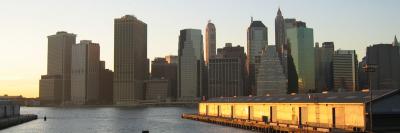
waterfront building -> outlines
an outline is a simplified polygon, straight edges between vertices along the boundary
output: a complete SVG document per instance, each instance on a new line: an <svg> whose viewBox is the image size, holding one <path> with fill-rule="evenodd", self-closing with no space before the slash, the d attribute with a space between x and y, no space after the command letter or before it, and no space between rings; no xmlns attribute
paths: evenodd
<svg viewBox="0 0 400 133"><path fill-rule="evenodd" d="M254 127L261 127L265 122L265 127L280 127L273 130L287 130L292 129L291 131L300 129L309 131L330 132L351 132L355 131L364 132L370 130L370 116L368 115L370 110L370 99L364 97L369 97L370 93L366 92L350 92L330 93L313 93L307 94L285 95L258 96L248 97L236 97L212 98L206 101L199 102L198 114L198 118L211 118L218 117L219 120L226 120L223 122L232 122L234 124L222 123L228 125L241 125L241 120L246 120L246 123L253 123ZM374 132L382 132L392 130L399 130L400 124L396 123L400 118L400 110L396 110L400 105L397 101L400 97L400 89L395 90L382 90L373 92L372 109L371 111L373 120L372 124ZM263 124L258 123L263 122Z"/></svg>
<svg viewBox="0 0 400 133"><path fill-rule="evenodd" d="M170 99L171 85L171 81L167 79L158 79L152 78L151 80L147 80L146 83L146 90L145 92L146 96L145 98L146 100L165 101Z"/></svg>
<svg viewBox="0 0 400 133"><path fill-rule="evenodd" d="M247 88L250 90L246 90L245 94L255 94L257 89L256 88L256 76L258 72L258 66L260 62L260 57L263 49L267 47L268 43L268 31L266 26L260 21L253 21L253 18L250 25L247 30L247 51L246 68L248 76L248 84Z"/></svg>
<svg viewBox="0 0 400 133"><path fill-rule="evenodd" d="M71 56L72 46L76 44L76 34L68 33L64 31L60 31L53 35L48 36L48 49L47 62L48 60L47 67L47 75L49 76L43 75L42 78L45 78L40 80L39 91L49 91L47 92L39 92L39 94L44 94L39 96L41 98L43 97L45 101L52 102L51 100L60 100L60 104L70 100L70 96L71 92L70 88L71 86ZM61 79L61 86L57 85ZM58 90L62 90L61 91L59 96ZM40 88L44 86L46 88ZM56 87L62 87L60 88L54 88Z"/></svg>
<svg viewBox="0 0 400 133"><path fill-rule="evenodd" d="M374 72L369 72L368 74L368 78L370 78L370 89L376 90L387 89L396 89L400 88L400 63L399 46L394 46L391 44L375 44L375 45L367 47L367 51L366 56L367 60L366 64L370 66L376 66Z"/></svg>
<svg viewBox="0 0 400 133"><path fill-rule="evenodd" d="M358 67L358 90L367 90L369 87L369 83L368 74L363 67L365 67L367 63L367 59L365 55L364 57L363 57L361 62L359 62Z"/></svg>
<svg viewBox="0 0 400 133"><path fill-rule="evenodd" d="M72 49L71 72L71 99L72 103L77 104L83 104L94 103L98 101L99 97L99 80L100 72L99 68L100 62L100 45L89 40L81 40L79 44L73 45Z"/></svg>
<svg viewBox="0 0 400 133"><path fill-rule="evenodd" d="M49 104L58 104L62 103L62 87L63 83L62 76L60 75L42 75L40 80L39 83L39 99L42 105Z"/></svg>
<svg viewBox="0 0 400 133"><path fill-rule="evenodd" d="M208 64L209 60L209 59L213 58L216 54L216 29L214 24L209 21L206 27L205 34L205 64Z"/></svg>
<svg viewBox="0 0 400 133"><path fill-rule="evenodd" d="M298 93L304 93L311 92L315 90L315 61L314 46L313 29L311 28L307 28L305 23L297 20L295 26L287 29L286 31L287 35L288 43L290 47L290 55L292 56L294 65L298 76Z"/></svg>
<svg viewBox="0 0 400 133"><path fill-rule="evenodd" d="M336 50L333 56L333 75L334 87L334 91L340 92L347 91L356 91L358 86L358 72L357 74L358 63L357 56L355 50Z"/></svg>
<svg viewBox="0 0 400 133"><path fill-rule="evenodd" d="M144 82L148 77L148 71L147 46L147 24L133 16L129 15L124 16L114 20L114 88L114 104L125 105L134 104L143 99L144 97Z"/></svg>
<svg viewBox="0 0 400 133"><path fill-rule="evenodd" d="M168 80L168 86L169 86L168 90L167 97L172 100L176 99L177 89L177 64L170 61L171 62L170 64L167 60L167 58L156 58L152 61L151 70L151 79L157 79ZM147 97L146 100L148 99Z"/></svg>
<svg viewBox="0 0 400 133"><path fill-rule="evenodd" d="M315 76L316 82L316 92L318 92L329 91L333 89L333 71L332 67L333 63L334 47L334 42L323 42L321 47L318 46L320 45L316 45L315 50L315 72L316 78Z"/></svg>
<svg viewBox="0 0 400 133"><path fill-rule="evenodd" d="M105 61L100 61L100 67L99 65L100 70L99 85L99 103L104 104L113 104L113 71L109 69L106 69L105 65Z"/></svg>
<svg viewBox="0 0 400 133"><path fill-rule="evenodd" d="M276 50L276 46L267 46L267 48L262 52L260 64L258 72L256 76L257 78L256 82L257 86L257 91L256 95L259 96L267 95L274 94L272 95L279 94L286 94L287 90L288 81L283 69L284 69L283 65L282 65L279 57L279 53Z"/></svg>
<svg viewBox="0 0 400 133"><path fill-rule="evenodd" d="M178 85L177 96L179 100L194 100L199 97L205 95L205 89L203 77L205 68L204 62L203 51L203 37L200 30L196 29L184 29L180 31L178 51Z"/></svg>

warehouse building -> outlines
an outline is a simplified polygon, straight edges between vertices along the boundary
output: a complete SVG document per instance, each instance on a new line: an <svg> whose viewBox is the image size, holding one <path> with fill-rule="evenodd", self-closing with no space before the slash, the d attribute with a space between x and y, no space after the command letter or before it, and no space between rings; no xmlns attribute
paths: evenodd
<svg viewBox="0 0 400 133"><path fill-rule="evenodd" d="M199 104L199 115L203 116L218 117L230 119L235 119L248 121L263 122L278 125L283 124L288 126L294 126L298 128L309 128L315 130L322 128L332 131L340 130L349 131L368 131L370 128L369 117L368 113L369 109L370 93L366 92L344 92L342 93L329 93L307 94L285 95L272 95L252 97L226 97L214 98L204 101ZM372 111L373 117L372 126L374 131L396 131L400 130L400 103L400 90L382 90L372 92Z"/></svg>

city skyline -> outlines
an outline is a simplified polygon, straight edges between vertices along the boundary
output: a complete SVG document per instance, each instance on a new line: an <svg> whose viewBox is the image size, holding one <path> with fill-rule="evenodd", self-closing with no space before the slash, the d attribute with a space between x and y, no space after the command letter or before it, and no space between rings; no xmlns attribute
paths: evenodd
<svg viewBox="0 0 400 133"><path fill-rule="evenodd" d="M378 43L391 43L395 34L400 36L400 26L396 26L400 21L391 11L395 11L400 3L396 1L376 2L356 2L352 1L342 5L345 1L334 2L306 1L298 3L290 1L257 1L258 4L244 3L233 1L232 5L224 6L222 0L209 7L211 11L199 14L200 17L190 15L199 13L207 1L183 3L189 6L196 6L195 8L183 13L178 13L186 9L178 8L182 3L167 2L159 5L154 5L155 13L144 7L152 6L151 2L139 1L129 2L125 5L120 1L112 5L102 0L93 7L94 11L82 13L91 2L76 5L77 11L67 12L62 10L68 6L72 6L75 2L56 3L49 2L43 5L38 2L21 4L21 8L27 7L24 12L9 9L19 2L2 4L0 8L5 9L0 15L5 21L0 22L0 34L5 38L0 38L0 44L3 48L0 51L3 55L0 60L6 63L0 66L0 95L6 94L11 95L22 95L28 97L38 97L40 74L46 73L47 49L46 36L53 34L58 31L66 31L77 35L77 40L91 39L100 44L101 50L100 60L105 60L108 68L114 71L113 48L113 19L126 14L133 14L148 24L149 29L148 46L149 59L151 60L157 57L163 57L170 54L177 55L179 30L189 28L201 29L204 36L204 28L210 18L218 30L216 48L222 48L226 41L246 47L246 29L249 25L251 15L256 20L262 20L268 29L268 45L275 44L274 19L279 6L285 18L295 18L307 22L307 26L314 28L314 42L334 41L336 49L355 49L359 59L364 57L367 46ZM54 12L43 12L51 9L39 9L45 5L54 7ZM240 6L243 13L238 12L228 15L224 13L233 11ZM166 16L170 13L176 13L175 15L171 15L172 19ZM122 7L112 11L113 6ZM59 10L56 4L63 5ZM321 14L314 13L311 7ZM159 21L167 18L172 21ZM181 17L194 19L182 20ZM378 10L383 7L387 10ZM357 6L356 10L351 6ZM367 18L374 18L373 21ZM341 8L339 11L333 10ZM315 4L307 5L314 2ZM93 13L97 11L101 13ZM132 9L127 6L132 6ZM24 60L24 62L17 61Z"/></svg>

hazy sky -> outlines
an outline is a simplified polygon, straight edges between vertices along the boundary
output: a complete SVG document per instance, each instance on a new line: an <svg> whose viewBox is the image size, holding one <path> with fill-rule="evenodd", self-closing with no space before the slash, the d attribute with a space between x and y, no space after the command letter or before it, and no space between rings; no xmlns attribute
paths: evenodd
<svg viewBox="0 0 400 133"><path fill-rule="evenodd" d="M400 35L400 1L396 0L286 0L5 0L0 2L0 94L19 95L30 97L38 97L40 75L45 75L47 67L47 36L62 30L77 34L77 40L88 39L100 44L101 50L101 59L106 61L107 68L113 69L113 20L126 14L131 14L148 24L148 57L152 60L153 58L177 53L179 29L192 28L202 29L203 33L208 20L211 19L216 26L217 36L217 48L223 47L225 42L231 42L235 45L246 46L246 30L250 23L250 15L256 20L261 20L268 28L269 45L274 43L274 21L278 7L281 7L284 18L294 18L306 22L308 27L314 28L314 42L335 41L335 49L356 49L359 57L365 56L365 47L375 43L391 43L395 34Z"/></svg>

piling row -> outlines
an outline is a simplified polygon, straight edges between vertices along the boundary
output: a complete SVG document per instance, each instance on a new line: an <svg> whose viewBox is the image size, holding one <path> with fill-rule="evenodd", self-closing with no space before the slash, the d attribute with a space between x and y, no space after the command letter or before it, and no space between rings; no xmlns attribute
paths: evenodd
<svg viewBox="0 0 400 133"><path fill-rule="evenodd" d="M182 118L199 121L216 124L220 125L227 126L249 130L257 132L270 133L284 133L299 132L320 133L325 132L329 132L329 129L323 130L324 129L316 130L313 128L298 128L298 127L287 124L267 123L255 121L238 119L224 118L219 117L207 116L188 114L182 114Z"/></svg>

